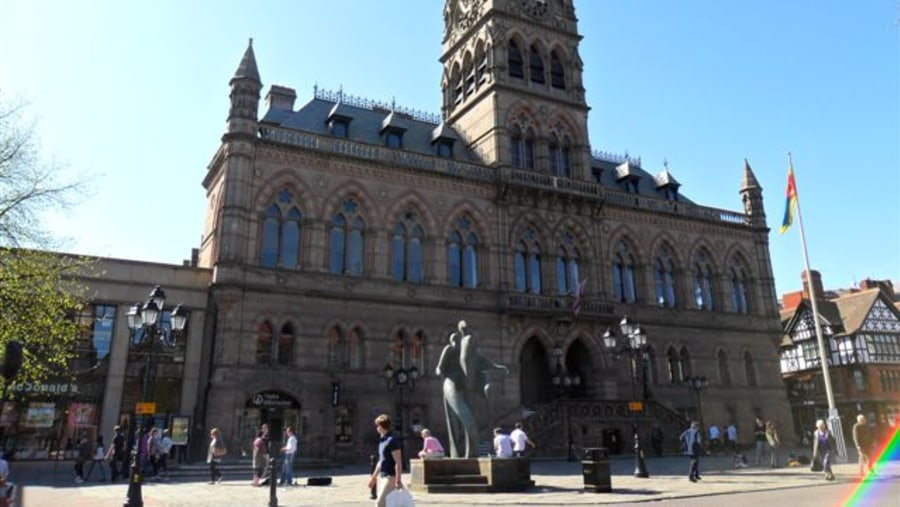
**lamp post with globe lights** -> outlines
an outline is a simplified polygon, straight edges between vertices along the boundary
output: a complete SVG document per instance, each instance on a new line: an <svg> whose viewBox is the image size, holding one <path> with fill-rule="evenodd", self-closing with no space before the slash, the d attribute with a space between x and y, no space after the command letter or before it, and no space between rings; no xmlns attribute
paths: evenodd
<svg viewBox="0 0 900 507"><path fill-rule="evenodd" d="M405 470L408 466L408 459L405 451L404 442L404 416L403 412L404 404L404 393L407 389L410 392L414 391L416 381L419 375L418 369L414 364L408 368L402 367L395 369L389 362L385 367L382 372L386 382L386 386L389 391L393 391L396 388L399 394L399 402L397 428L400 438L400 447L402 451L403 466Z"/></svg>
<svg viewBox="0 0 900 507"><path fill-rule="evenodd" d="M630 358L632 395L632 400L629 407L633 414L633 448L635 456L635 463L634 476L640 478L649 478L639 437L639 415L643 410L643 402L638 400L638 372L643 370L643 362L649 349L645 332L639 325L633 323L625 316L620 322L618 328L622 336L617 336L616 330L610 326L603 336L604 346L616 357L625 357Z"/></svg>
<svg viewBox="0 0 900 507"><path fill-rule="evenodd" d="M705 428L702 406L702 393L708 388L708 379L704 376L689 376L684 379L685 385L696 395L698 416L698 420L700 424L701 429Z"/></svg>
<svg viewBox="0 0 900 507"><path fill-rule="evenodd" d="M554 347L552 353L556 362L556 373L551 379L554 388L566 398L564 401L566 407L567 453L567 461L576 461L571 428L570 397L573 390L579 387L581 383L581 379L579 375L568 372L565 368L563 362L563 357L564 353L561 345L558 342Z"/></svg>

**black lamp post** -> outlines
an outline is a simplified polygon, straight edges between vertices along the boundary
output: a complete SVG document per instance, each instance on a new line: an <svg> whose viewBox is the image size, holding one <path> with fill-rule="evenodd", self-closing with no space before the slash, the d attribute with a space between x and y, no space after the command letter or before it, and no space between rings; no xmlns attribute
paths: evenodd
<svg viewBox="0 0 900 507"><path fill-rule="evenodd" d="M698 418L701 429L704 428L704 420L702 408L702 392L705 391L708 385L708 379L704 376L689 376L684 379L685 384L696 396L697 402Z"/></svg>
<svg viewBox="0 0 900 507"><path fill-rule="evenodd" d="M419 374L418 368L414 365L408 368L400 368L395 370L389 362L382 371L383 375L386 381L386 386L389 391L393 391L396 387L399 393L398 421L397 428L400 438L400 447L402 452L403 466L406 470L408 459L406 455L404 444L404 420L403 422L404 392L408 389L411 393L415 388L415 384Z"/></svg>
<svg viewBox="0 0 900 507"><path fill-rule="evenodd" d="M551 379L554 388L566 398L564 402L566 407L565 413L566 417L567 443L567 461L575 461L574 445L572 437L571 426L571 419L569 397L572 391L580 385L581 379L579 375L575 374L570 374L565 368L563 362L563 357L564 353L561 345L558 342L554 347L552 353L556 362L556 373Z"/></svg>
<svg viewBox="0 0 900 507"><path fill-rule="evenodd" d="M634 476L640 478L650 478L645 464L643 451L640 444L639 435L639 413L643 411L643 403L637 399L638 377L638 372L643 370L643 362L648 351L647 337L642 328L624 317L618 325L622 336L617 338L616 331L609 327L603 336L604 346L617 357L629 357L631 369L632 401L630 408L634 415L633 422L633 448L635 456L635 463Z"/></svg>
<svg viewBox="0 0 900 507"><path fill-rule="evenodd" d="M176 338L182 334L186 328L189 312L180 304L171 311L171 329L167 330L162 323L166 297L161 287L156 285L145 303L136 303L131 306L127 315L127 322L131 335L131 345L134 350L146 349L146 356L141 401L147 402L149 397L153 356L156 347L160 346L165 350L173 350L176 345ZM131 451L130 475L129 486L124 507L142 507L142 475L138 461L139 442Z"/></svg>

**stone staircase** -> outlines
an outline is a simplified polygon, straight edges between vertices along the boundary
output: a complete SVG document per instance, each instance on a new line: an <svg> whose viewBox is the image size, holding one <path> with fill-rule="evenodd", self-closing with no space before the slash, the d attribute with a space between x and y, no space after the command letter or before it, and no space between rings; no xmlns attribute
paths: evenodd
<svg viewBox="0 0 900 507"><path fill-rule="evenodd" d="M562 457L568 455L568 441L571 435L573 453L576 459L580 459L585 448L608 447L610 454L631 453L634 416L629 410L629 400L557 399L549 403L534 407L534 414L524 422L530 438L537 444L531 455L533 457ZM688 421L672 410L657 402L651 400L644 402L644 411L639 418L639 428L642 447L647 455L652 452L650 434L654 422L659 424L664 434L664 453L679 452L678 436L689 425Z"/></svg>

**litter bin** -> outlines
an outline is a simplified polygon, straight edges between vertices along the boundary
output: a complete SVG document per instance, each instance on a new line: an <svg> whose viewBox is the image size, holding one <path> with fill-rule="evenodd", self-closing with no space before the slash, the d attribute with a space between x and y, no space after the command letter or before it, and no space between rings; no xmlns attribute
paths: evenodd
<svg viewBox="0 0 900 507"><path fill-rule="evenodd" d="M608 458L608 453L606 448L601 447L599 448L585 448L582 463L584 485L585 491L602 492L611 492L611 481L610 468Z"/></svg>

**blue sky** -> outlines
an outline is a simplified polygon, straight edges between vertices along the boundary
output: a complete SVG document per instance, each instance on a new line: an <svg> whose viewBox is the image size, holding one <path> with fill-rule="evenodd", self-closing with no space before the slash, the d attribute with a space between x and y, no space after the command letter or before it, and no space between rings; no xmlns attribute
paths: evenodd
<svg viewBox="0 0 900 507"><path fill-rule="evenodd" d="M777 232L783 213L788 151L792 151L811 262L829 288L847 287L866 277L900 281L900 17L897 1L776 0L576 0L590 120L590 139L595 149L640 156L646 169L655 174L666 158L685 195L709 207L742 210L738 193L744 158L748 158L764 189L777 293L799 289L803 264L797 226L781 237ZM65 177L88 179L88 191L73 209L47 216L48 227L68 240L66 251L180 264L198 244L207 203L201 181L223 131L228 107L228 83L251 36L265 90L274 83L297 89L299 105L310 98L315 85L356 95L437 113L440 108L440 56L443 25L442 0L221 1L217 2L0 0L0 93L28 101L45 158L61 162Z"/></svg>

